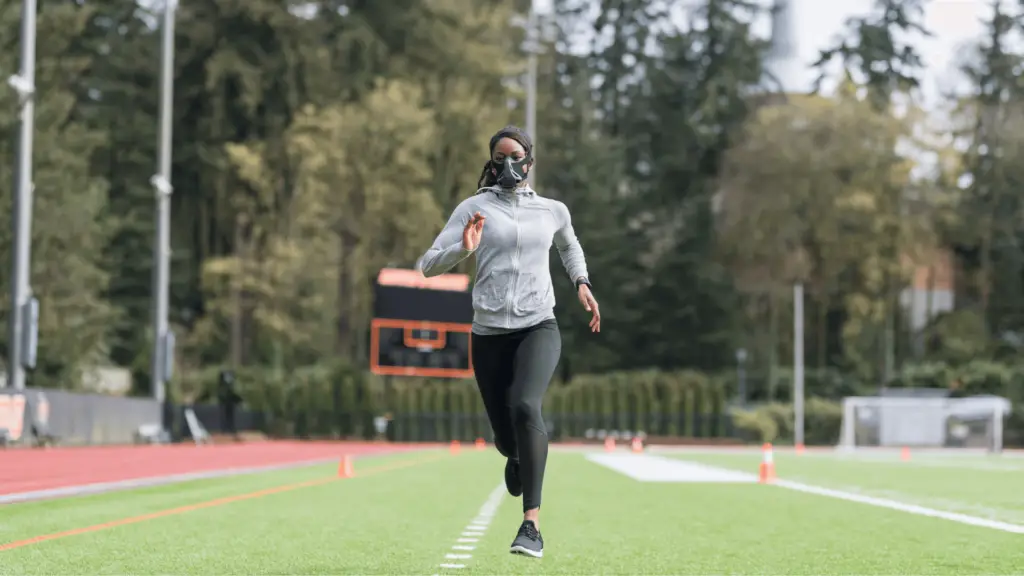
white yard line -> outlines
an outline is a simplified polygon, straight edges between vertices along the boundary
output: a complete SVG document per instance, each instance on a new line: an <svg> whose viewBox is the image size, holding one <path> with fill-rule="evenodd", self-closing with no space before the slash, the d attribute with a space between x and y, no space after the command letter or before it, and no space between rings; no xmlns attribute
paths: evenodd
<svg viewBox="0 0 1024 576"><path fill-rule="evenodd" d="M702 464L692 463L679 459L671 459L645 455L595 455L588 456L588 460L640 481L653 482L743 482L757 482L757 475ZM771 484L778 487L805 493L899 511L911 514L950 521L1017 534L1024 534L1024 525L1020 525L888 499L778 479ZM713 473L717 470L722 471L720 475Z"/></svg>
<svg viewBox="0 0 1024 576"><path fill-rule="evenodd" d="M830 497L846 501L860 503L904 512L916 515L942 519L969 525L1018 534L1024 534L1024 526L958 513L950 512L892 500L825 488L794 482L782 480L775 480L774 485L799 492Z"/></svg>
<svg viewBox="0 0 1024 576"><path fill-rule="evenodd" d="M494 489L480 509L476 516L463 531L450 552L446 554L445 561L438 566L442 569L448 571L457 571L466 568L466 561L470 560L478 542L483 537L504 497L506 490L504 481Z"/></svg>

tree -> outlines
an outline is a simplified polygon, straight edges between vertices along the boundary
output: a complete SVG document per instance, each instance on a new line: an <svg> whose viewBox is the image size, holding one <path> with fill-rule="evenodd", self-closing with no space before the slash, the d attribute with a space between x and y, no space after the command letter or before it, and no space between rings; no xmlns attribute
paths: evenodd
<svg viewBox="0 0 1024 576"><path fill-rule="evenodd" d="M1020 246L1024 238L1024 206L1019 197L1020 184L1024 181L1024 173L1017 159L1024 151L1024 86L1017 71L1024 63L1024 54L1013 48L1012 36L1024 28L1021 7L1006 8L1001 2L992 2L992 16L986 23L986 37L973 48L970 59L961 67L971 86L969 94L959 100L958 107L962 129L958 134L969 143L962 157L960 219L959 226L950 228L949 242L956 247L969 280L958 296L977 306L994 336L1024 328L1024 308L1021 304L1022 279L1024 259Z"/></svg>
<svg viewBox="0 0 1024 576"><path fill-rule="evenodd" d="M834 47L822 51L819 59L814 65L819 71L818 88L825 75L825 69L834 59L839 59L847 76L866 90L868 100L876 110L891 111L893 104L893 96L900 95L912 99L919 84L918 75L923 65L920 55L907 38L915 35L924 36L931 35L920 22L923 18L925 0L875 0L873 11L868 16L852 18L847 21L847 31ZM880 233L890 240L884 259L879 261L884 279L882 290L886 303L885 315L876 328L880 335L881 369L878 374L883 385L893 377L895 368L896 321L899 310L898 295L904 280L901 268L901 252L903 248L899 243L899 224L903 211L904 189L891 189L886 196L886 207L881 211L886 223L881 226Z"/></svg>
<svg viewBox="0 0 1024 576"><path fill-rule="evenodd" d="M265 145L231 146L227 150L236 174L254 193L235 206L242 226L247 230L247 241L234 256L208 260L204 265L204 286L209 309L197 332L211 340L223 334L240 307L247 318L248 341L265 360L275 348L286 366L332 355L361 365L366 356L374 280L379 269L395 262L413 262L428 245L433 231L422 223L443 220L432 193L429 144L437 140L431 111L419 105L424 95L414 84L382 80L363 102L320 108L310 106L303 110L285 136L285 154L288 160L290 202L280 206L276 200L284 181L266 157ZM216 340L195 342L197 349Z"/></svg>
<svg viewBox="0 0 1024 576"><path fill-rule="evenodd" d="M806 283L821 315L835 303L841 304L845 317L842 352L847 365L865 376L872 374L874 342L867 328L885 316L883 261L889 244L882 232L886 225L887 191L906 186L910 167L889 144L910 130L906 123L876 109L847 90L836 98L809 97L792 99L788 105L763 108L747 127L742 141L730 151L721 187L719 221L722 256L735 272L743 290L754 293L784 294L794 282ZM899 231L902 246L919 245L928 231L928 219L909 217L902 219ZM827 331L824 316L820 316L815 336L819 351L827 348Z"/></svg>
<svg viewBox="0 0 1024 576"><path fill-rule="evenodd" d="M107 362L109 331L118 311L102 298L109 279L101 255L112 228L103 216L108 182L91 173L90 159L105 143L106 133L75 121L89 111L78 100L82 77L92 66L91 58L75 49L95 8L71 3L47 3L37 17L38 35L43 39L37 47L34 148L34 185L31 269L31 285L40 303L39 368L29 375L30 385L74 388L80 385L83 370ZM20 3L8 2L0 5L0 45L17 46L19 42ZM0 91L0 124L6 134L17 135L17 98L12 90ZM11 223L12 188L6 185L0 198L0 218ZM8 225L0 228L0 254L4 254L3 262L10 262L12 231ZM17 70L18 50L6 50L0 58L0 69ZM3 309L9 309L10 274L0 275ZM0 157L13 159L15 138L0 140ZM0 163L0 182L13 182L10 162ZM6 331L0 337L6 342Z"/></svg>

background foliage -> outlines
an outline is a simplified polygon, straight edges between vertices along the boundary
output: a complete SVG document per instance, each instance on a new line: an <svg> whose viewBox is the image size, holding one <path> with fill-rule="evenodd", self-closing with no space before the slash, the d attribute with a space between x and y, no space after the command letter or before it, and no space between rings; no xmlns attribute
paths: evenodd
<svg viewBox="0 0 1024 576"><path fill-rule="evenodd" d="M995 390L1014 382L1024 326L1024 203L1020 201L1024 54L1011 40L1022 28L1021 8L995 8L985 36L964 52L962 71L971 89L948 99L952 130L919 105L920 56L900 39L922 29L924 0L876 0L873 12L854 20L815 66L840 65L834 91L781 95L768 67L768 44L753 28L766 12L743 0L702 0L688 4L682 21L667 19L666 4L652 0L555 0L555 15L544 19L538 83L537 189L569 205L603 307L605 331L592 336L556 258L552 260L565 353L550 408L554 413L601 414L610 389L642 388L615 412L650 415L678 410L722 415L735 392L735 350L745 348L751 400L788 402L792 334L790 285L799 280L807 286L806 342L810 393L831 399L881 386L921 385ZM177 397L189 401L199 390L195 377L231 365L252 381L246 401L259 409L298 403L315 392L290 383L342 366L356 375L366 367L373 278L382 266L412 266L457 203L474 191L491 132L524 116L524 34L516 19L527 3L492 0L364 1L190 0L179 5L175 65L171 321L179 336ZM30 375L30 385L81 388L83 371L106 364L131 368L139 394L147 391L153 197L148 182L155 163L160 4L148 9L131 0L40 1L32 281L42 306L39 368ZM956 307L915 330L899 297L915 270L932 269L939 253L953 254ZM20 1L0 0L0 70L16 71ZM688 386L661 388L660 377L707 379L717 407L678 408ZM14 94L0 90L0 125L13 134L17 123ZM10 187L3 186L0 219L10 221ZM0 229L0 254L10 255L10 229ZM8 275L0 275L0 307L7 308ZM435 384L427 390L469 390L462 383ZM0 182L12 182L11 164L0 164ZM4 139L0 156L13 159L12 139ZM429 404L422 392L400 402Z"/></svg>

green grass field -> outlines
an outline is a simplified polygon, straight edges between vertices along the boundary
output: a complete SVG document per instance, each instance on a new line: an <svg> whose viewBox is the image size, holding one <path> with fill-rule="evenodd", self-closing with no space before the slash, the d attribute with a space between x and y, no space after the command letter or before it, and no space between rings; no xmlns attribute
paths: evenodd
<svg viewBox="0 0 1024 576"><path fill-rule="evenodd" d="M546 544L545 557L539 560L507 554L521 517L520 501L504 494L491 521L478 516L501 482L503 460L493 451L463 450L460 455L431 451L358 459L355 478L336 479L336 467L325 466L193 482L100 495L0 507L0 574L609 574L1024 574L1024 534L923 515L920 510L958 513L1024 527L1024 458L1000 457L916 456L908 463L895 456L847 458L832 454L776 454L779 485L738 482L642 482L586 458L603 452L553 449L549 460L541 524ZM664 461L696 463L755 474L760 454L720 454L668 451L636 456L621 452L623 466L665 467ZM784 480L923 508L900 510L787 488Z"/></svg>

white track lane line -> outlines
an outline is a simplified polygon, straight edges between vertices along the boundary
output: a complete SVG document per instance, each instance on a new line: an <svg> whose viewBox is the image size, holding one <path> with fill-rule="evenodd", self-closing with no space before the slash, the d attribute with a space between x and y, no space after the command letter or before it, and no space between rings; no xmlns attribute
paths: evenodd
<svg viewBox="0 0 1024 576"><path fill-rule="evenodd" d="M506 488L503 481L490 494L476 516L464 530L451 548L452 552L446 554L445 558L446 562L439 564L440 569L456 571L466 567L465 562L472 559L472 554L480 538L484 536L506 492Z"/></svg>

